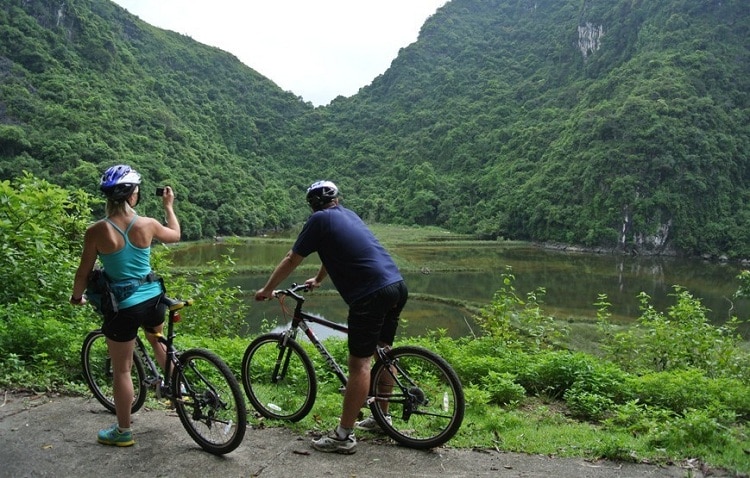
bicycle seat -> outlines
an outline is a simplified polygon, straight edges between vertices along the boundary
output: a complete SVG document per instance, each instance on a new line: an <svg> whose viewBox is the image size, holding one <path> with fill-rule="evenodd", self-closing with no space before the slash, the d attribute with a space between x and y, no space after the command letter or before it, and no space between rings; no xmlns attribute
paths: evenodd
<svg viewBox="0 0 750 478"><path fill-rule="evenodd" d="M161 299L167 306L170 311L178 310L184 307L192 304L192 300L185 300L174 298L170 298L165 296Z"/></svg>

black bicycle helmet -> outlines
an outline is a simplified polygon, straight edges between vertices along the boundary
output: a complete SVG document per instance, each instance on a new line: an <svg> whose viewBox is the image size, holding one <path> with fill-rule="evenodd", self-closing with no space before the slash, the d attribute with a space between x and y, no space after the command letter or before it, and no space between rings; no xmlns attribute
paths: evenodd
<svg viewBox="0 0 750 478"><path fill-rule="evenodd" d="M141 182L141 175L127 165L116 165L107 169L102 176L100 182L100 189L107 198L117 201L121 201L127 199Z"/></svg>
<svg viewBox="0 0 750 478"><path fill-rule="evenodd" d="M313 210L319 210L338 197L338 193L339 191L337 187L333 182L325 180L319 181L312 184L307 190L306 198L308 203Z"/></svg>

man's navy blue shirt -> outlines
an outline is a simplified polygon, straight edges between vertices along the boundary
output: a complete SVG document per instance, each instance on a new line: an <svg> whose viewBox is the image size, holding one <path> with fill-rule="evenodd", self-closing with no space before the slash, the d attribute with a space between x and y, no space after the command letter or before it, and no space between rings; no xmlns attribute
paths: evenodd
<svg viewBox="0 0 750 478"><path fill-rule="evenodd" d="M314 212L308 219L291 250L304 257L317 252L333 283L345 302L349 304L389 285L403 280L398 268L390 255L383 247L357 214L337 204L337 206Z"/></svg>

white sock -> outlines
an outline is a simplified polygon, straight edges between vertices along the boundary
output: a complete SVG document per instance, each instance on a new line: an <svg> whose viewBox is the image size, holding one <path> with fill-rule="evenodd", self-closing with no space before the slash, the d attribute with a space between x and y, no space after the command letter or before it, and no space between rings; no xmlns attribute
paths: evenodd
<svg viewBox="0 0 750 478"><path fill-rule="evenodd" d="M339 424L336 429L336 434L339 439L342 440L346 439L353 431L353 428L345 428L343 427Z"/></svg>

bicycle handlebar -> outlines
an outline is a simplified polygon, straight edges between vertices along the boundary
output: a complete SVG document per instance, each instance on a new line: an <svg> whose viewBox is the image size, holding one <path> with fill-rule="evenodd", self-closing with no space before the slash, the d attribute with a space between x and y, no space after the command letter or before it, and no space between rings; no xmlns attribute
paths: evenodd
<svg viewBox="0 0 750 478"><path fill-rule="evenodd" d="M307 284L300 284L292 283L291 287L287 289L283 290L274 290L272 293L273 297L278 298L281 296L291 296L298 301L304 301L304 297L296 293L301 290L306 292L310 290Z"/></svg>

